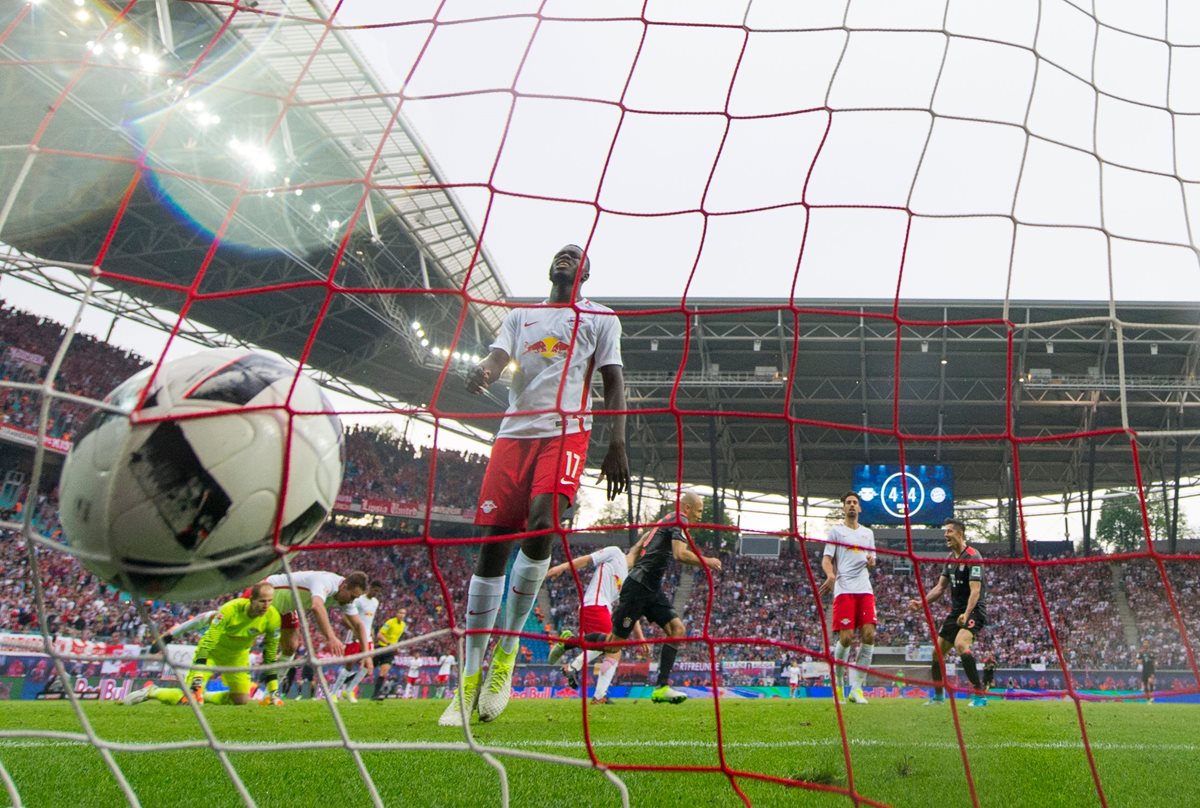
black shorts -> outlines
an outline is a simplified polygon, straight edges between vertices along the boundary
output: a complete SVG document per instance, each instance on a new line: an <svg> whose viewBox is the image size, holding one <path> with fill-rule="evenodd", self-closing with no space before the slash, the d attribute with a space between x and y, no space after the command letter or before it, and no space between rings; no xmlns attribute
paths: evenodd
<svg viewBox="0 0 1200 808"><path fill-rule="evenodd" d="M986 614L977 609L972 613L972 617L965 626L960 626L957 621L962 611L953 611L944 620L939 633L939 637L952 644L955 642L958 632L964 629L970 631L973 638L978 636L979 632L987 626Z"/></svg>
<svg viewBox="0 0 1200 808"><path fill-rule="evenodd" d="M672 605L660 589L651 590L635 580L626 580L622 586L618 602L612 613L613 634L622 639L628 638L638 620L644 616L657 625L664 627L678 617Z"/></svg>
<svg viewBox="0 0 1200 808"><path fill-rule="evenodd" d="M392 652L380 654L375 658L375 665L389 665L393 664L396 652Z"/></svg>
<svg viewBox="0 0 1200 808"><path fill-rule="evenodd" d="M1147 682L1155 676L1155 669L1151 668L1147 670L1143 670L1142 674L1142 678L1143 682Z"/></svg>

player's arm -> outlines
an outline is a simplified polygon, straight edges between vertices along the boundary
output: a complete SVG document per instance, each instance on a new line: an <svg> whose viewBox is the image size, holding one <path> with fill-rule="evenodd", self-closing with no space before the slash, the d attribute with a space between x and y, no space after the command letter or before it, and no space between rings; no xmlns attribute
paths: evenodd
<svg viewBox="0 0 1200 808"><path fill-rule="evenodd" d="M867 552L867 557L866 561L868 569L872 570L875 568L877 559L875 549L874 538L872 534L868 551Z"/></svg>
<svg viewBox="0 0 1200 808"><path fill-rule="evenodd" d="M626 553L626 562L628 567L632 568L635 564L640 556L642 549L657 530L657 526L653 526L642 533L634 544L629 549Z"/></svg>
<svg viewBox="0 0 1200 808"><path fill-rule="evenodd" d="M493 347L486 358L468 371L466 379L466 389L473 394L479 394L498 378L511 360L509 353L499 348Z"/></svg>
<svg viewBox="0 0 1200 808"><path fill-rule="evenodd" d="M553 579L564 573L571 568L579 570L589 565L592 561L592 554L576 557L571 563L563 562L552 567L546 572L546 579Z"/></svg>
<svg viewBox="0 0 1200 808"><path fill-rule="evenodd" d="M625 386L622 366L613 364L600 367L600 373L603 381L605 409L611 412L610 419L609 446L601 466L600 478L606 481L607 497L610 501L625 490L629 482L629 467L626 449L626 415Z"/></svg>
<svg viewBox="0 0 1200 808"><path fill-rule="evenodd" d="M970 591L968 601L963 614L959 616L958 621L959 625L965 626L971 614L977 603L981 593L983 583L979 580L973 580L969 582Z"/></svg>
<svg viewBox="0 0 1200 808"><path fill-rule="evenodd" d="M688 541L683 538L675 537L672 546L673 557L679 562L693 566L700 567L707 566L716 571L721 571L720 558L699 556L690 549Z"/></svg>
<svg viewBox="0 0 1200 808"><path fill-rule="evenodd" d="M201 665L206 664L208 659L224 636L225 627L234 616L235 612L232 600L219 608L214 615L205 633L198 644L193 661L193 665Z"/></svg>
<svg viewBox="0 0 1200 808"><path fill-rule="evenodd" d="M641 626L641 620L634 622L631 639L642 644L638 647L641 653L649 656L651 652L649 644L645 642L645 636Z"/></svg>
<svg viewBox="0 0 1200 808"><path fill-rule="evenodd" d="M827 546L826 551L822 556L821 563L822 569L827 577L821 584L818 591L819 596L823 596L832 590L837 578L836 570L832 553L832 546Z"/></svg>
<svg viewBox="0 0 1200 808"><path fill-rule="evenodd" d="M928 591L926 598L926 603L931 605L940 599L944 594L949 583L949 579L947 575L943 573L934 588ZM910 609L917 612L921 607L921 603L919 599L912 599L910 602Z"/></svg>
<svg viewBox="0 0 1200 808"><path fill-rule="evenodd" d="M324 600L320 598L314 597L311 603L311 609L319 630L328 642L330 652L335 656L342 656L344 652L344 644L337 637L329 619Z"/></svg>

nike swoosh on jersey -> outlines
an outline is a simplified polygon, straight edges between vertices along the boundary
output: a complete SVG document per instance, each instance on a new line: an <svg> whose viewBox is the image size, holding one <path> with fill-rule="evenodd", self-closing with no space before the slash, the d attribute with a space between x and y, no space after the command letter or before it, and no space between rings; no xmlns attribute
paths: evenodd
<svg viewBox="0 0 1200 808"><path fill-rule="evenodd" d="M522 325L525 327L529 327L537 323L539 321L533 321L531 322L527 322Z"/></svg>
<svg viewBox="0 0 1200 808"><path fill-rule="evenodd" d="M574 485L576 482L568 478L563 478L559 480L561 485Z"/></svg>

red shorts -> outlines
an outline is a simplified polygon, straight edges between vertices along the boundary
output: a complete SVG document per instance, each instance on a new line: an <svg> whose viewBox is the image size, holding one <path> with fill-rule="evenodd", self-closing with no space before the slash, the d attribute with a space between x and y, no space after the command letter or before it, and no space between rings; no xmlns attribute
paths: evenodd
<svg viewBox="0 0 1200 808"><path fill-rule="evenodd" d="M300 622L298 612L294 611L281 615L281 629L296 629L300 628Z"/></svg>
<svg viewBox="0 0 1200 808"><path fill-rule="evenodd" d="M524 529L527 524L530 501L539 494L558 493L573 502L580 483L580 479L586 459L590 433L585 431L562 436L526 439L498 438L494 444L481 488L474 521L476 525L497 526Z"/></svg>
<svg viewBox="0 0 1200 808"><path fill-rule="evenodd" d="M362 651L361 644L357 641L353 641L345 644L344 656L349 656L360 653ZM374 649L373 642L368 642L367 651L370 651Z"/></svg>
<svg viewBox="0 0 1200 808"><path fill-rule="evenodd" d="M443 675L440 674L436 676L436 684L440 685L444 685L448 683L449 677L448 675Z"/></svg>
<svg viewBox="0 0 1200 808"><path fill-rule="evenodd" d="M579 626L581 635L596 633L610 634L612 630L611 612L607 607L599 605L591 605L581 607Z"/></svg>
<svg viewBox="0 0 1200 808"><path fill-rule="evenodd" d="M409 675L406 680L411 684L417 684L419 680L419 675L415 676Z"/></svg>
<svg viewBox="0 0 1200 808"><path fill-rule="evenodd" d="M876 608L874 595L869 593L853 594L845 593L835 597L833 605L833 631L852 630L868 624L876 624Z"/></svg>

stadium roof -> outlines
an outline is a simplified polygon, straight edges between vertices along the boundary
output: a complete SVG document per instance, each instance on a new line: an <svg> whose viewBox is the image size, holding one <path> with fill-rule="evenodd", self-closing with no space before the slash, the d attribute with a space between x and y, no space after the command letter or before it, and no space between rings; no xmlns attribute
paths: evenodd
<svg viewBox="0 0 1200 808"><path fill-rule="evenodd" d="M0 44L0 94L6 106L7 159L0 161L0 187L12 189L0 217L0 240L12 247L3 269L76 298L87 292L92 266L103 253L99 306L162 328L153 307L179 311L190 287L199 292L183 328L191 337L213 343L246 342L298 357L311 339L310 363L336 384L343 380L416 405L431 402L444 360L431 349L481 354L506 308L462 301L468 271L471 298L504 302L507 291L452 198L438 187L437 171L419 142L393 114L396 99L379 88L349 42L312 18L240 13L218 4L140 4L89 29L65 7L37 6L38 24L19 23ZM630 300L606 301L622 312L631 419L630 444L634 472L663 482L676 479L681 448L683 479L730 489L826 499L845 489L857 462L898 462L902 443L907 462L952 464L959 499L1006 498L1015 435L1023 493L1057 497L1084 488L1132 485L1135 474L1127 428L1145 436L1139 457L1148 480L1173 478L1177 430L1195 428L1200 317L1194 306L1173 304L1015 303L992 301L904 301L894 320L891 302L804 301L799 308L761 301ZM439 410L494 428L501 398L474 399L452 378L435 400ZM126 44L175 53L141 69L112 57L117 32ZM1183 476L1200 474L1195 435L1185 434L1177 454ZM359 210L335 279L343 291L327 299L329 271L354 211ZM145 181L130 185L141 155L147 154ZM132 187L127 209L113 230L120 203ZM224 232L220 248L206 258L216 231ZM311 327L328 301L328 309L316 334Z"/></svg>

